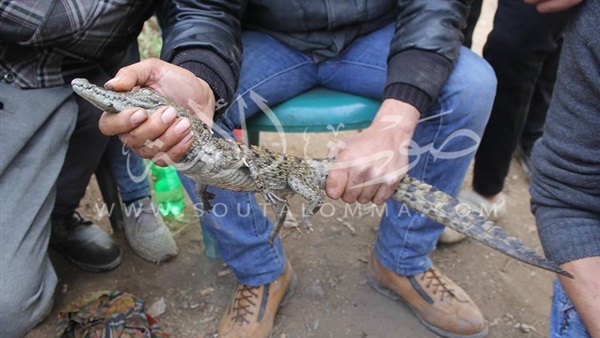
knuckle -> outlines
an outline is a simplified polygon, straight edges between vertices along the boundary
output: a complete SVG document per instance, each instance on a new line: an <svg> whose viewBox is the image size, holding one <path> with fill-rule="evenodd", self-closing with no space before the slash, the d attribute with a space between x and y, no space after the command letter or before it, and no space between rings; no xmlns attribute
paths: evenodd
<svg viewBox="0 0 600 338"><path fill-rule="evenodd" d="M104 113L99 120L98 125L99 129L103 134L108 136L112 136L117 134L114 129L114 124L112 123L110 115Z"/></svg>
<svg viewBox="0 0 600 338"><path fill-rule="evenodd" d="M353 194L347 192L342 195L342 200L346 203L351 204L349 203L353 203L357 200L357 196Z"/></svg>

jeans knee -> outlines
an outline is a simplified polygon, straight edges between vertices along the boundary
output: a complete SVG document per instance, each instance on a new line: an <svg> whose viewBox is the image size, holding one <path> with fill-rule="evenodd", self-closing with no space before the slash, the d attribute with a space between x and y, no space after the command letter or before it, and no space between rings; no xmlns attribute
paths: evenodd
<svg viewBox="0 0 600 338"><path fill-rule="evenodd" d="M451 106L454 114L462 115L462 117L455 116L464 125L461 127L470 129L480 134L482 134L491 112L496 92L497 80L494 72L491 66L482 58L463 46L461 47L461 54L452 74L443 90L441 95L442 105L446 107Z"/></svg>
<svg viewBox="0 0 600 338"><path fill-rule="evenodd" d="M494 70L486 60L467 49L463 47L461 50L461 55L464 55L464 60L461 59L457 65L457 71L460 71L460 75L465 85L464 92L472 100L484 103L490 108L496 94L497 80ZM467 66L466 70L461 66Z"/></svg>

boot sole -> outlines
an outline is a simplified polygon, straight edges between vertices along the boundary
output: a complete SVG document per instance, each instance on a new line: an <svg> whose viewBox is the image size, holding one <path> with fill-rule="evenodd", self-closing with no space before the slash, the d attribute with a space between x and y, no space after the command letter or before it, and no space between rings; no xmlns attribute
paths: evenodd
<svg viewBox="0 0 600 338"><path fill-rule="evenodd" d="M102 272L107 272L113 270L121 264L122 260L122 251L120 251L120 254L117 259L107 264L103 265L92 265L80 262L61 252L55 249L62 256L75 266L80 269L89 272L95 272L93 273Z"/></svg>
<svg viewBox="0 0 600 338"><path fill-rule="evenodd" d="M401 303L408 307L411 311L423 325L431 331L443 337L448 338L482 338L487 336L489 329L487 323L483 331L472 335L463 335L457 334L443 330L429 323L422 318L419 314L410 304L394 291L385 286L380 283L374 278L370 272L368 272L366 278L367 284L376 291L381 294L388 298Z"/></svg>
<svg viewBox="0 0 600 338"><path fill-rule="evenodd" d="M288 304L289 300L292 298L295 293L297 287L298 281L298 277L294 274L292 279L280 303L279 308L281 308ZM273 336L273 332L271 332L268 336L268 338L272 338Z"/></svg>
<svg viewBox="0 0 600 338"><path fill-rule="evenodd" d="M298 281L298 277L294 274L289 286L288 287L285 294L280 303L280 307L282 307L286 305L295 293L297 287Z"/></svg>

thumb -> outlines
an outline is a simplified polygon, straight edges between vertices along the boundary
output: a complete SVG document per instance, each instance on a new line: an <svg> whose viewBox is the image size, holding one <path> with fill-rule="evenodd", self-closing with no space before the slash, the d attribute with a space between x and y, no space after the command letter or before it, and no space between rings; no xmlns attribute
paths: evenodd
<svg viewBox="0 0 600 338"><path fill-rule="evenodd" d="M120 69L115 76L115 77L105 83L104 88L116 91L129 91L138 86L146 87L150 86L152 79L156 78L155 73L159 71L159 64L157 59L149 59L142 61Z"/></svg>

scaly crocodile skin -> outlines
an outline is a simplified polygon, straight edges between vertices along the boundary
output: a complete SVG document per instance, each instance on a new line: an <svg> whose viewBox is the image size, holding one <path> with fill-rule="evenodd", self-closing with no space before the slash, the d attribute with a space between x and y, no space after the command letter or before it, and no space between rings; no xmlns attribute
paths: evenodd
<svg viewBox="0 0 600 338"><path fill-rule="evenodd" d="M216 138L208 127L185 109L147 88L130 92L113 92L91 84L86 79L76 79L71 82L76 93L100 109L114 114L135 107L145 108L150 114L160 107L167 105L175 107L179 115L187 117L192 121L195 138L190 149L183 159L177 164L177 168L189 177L205 186L213 186L236 191L249 191L262 193L266 200L271 202L278 217L275 232L283 221L287 205L286 197L293 194L299 194L311 203L303 218L305 226L310 226L310 217L323 204L325 196L323 190L328 172L332 164L331 159L309 160L273 152L265 148L244 145L228 139ZM539 255L477 212L469 210L467 206L432 186L405 175L399 184L392 198L444 225L500 252L528 264L566 276L572 277L569 273L559 268L557 264ZM205 192L202 188L199 194L207 209L210 196L204 196Z"/></svg>

